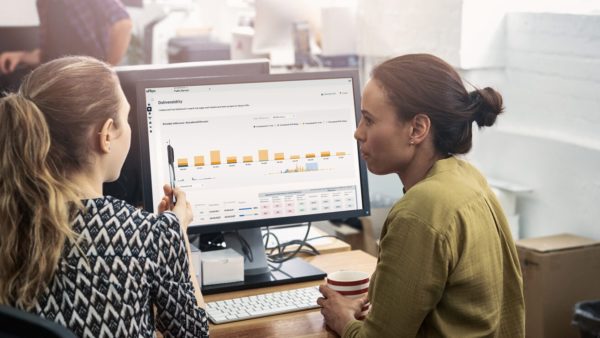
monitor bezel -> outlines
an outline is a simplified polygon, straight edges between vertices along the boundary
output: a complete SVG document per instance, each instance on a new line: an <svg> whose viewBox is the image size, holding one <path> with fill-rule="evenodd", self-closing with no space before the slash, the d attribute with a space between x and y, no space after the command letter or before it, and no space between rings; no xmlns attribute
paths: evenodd
<svg viewBox="0 0 600 338"><path fill-rule="evenodd" d="M344 70L272 74L247 75L241 76L201 77L158 79L139 81L136 86L138 112L137 112L139 131L139 142L141 158L143 205L145 210L153 212L156 208L153 204L152 183L150 168L149 139L148 135L145 88L197 86L248 83L314 80L325 79L352 78L353 95L356 123L360 121L360 91L358 69ZM370 216L370 204L368 188L368 178L366 165L362 157L358 155L362 205L361 209L305 215L280 217L256 220L199 225L189 225L188 234L198 234L256 228L270 226L292 224L366 216ZM359 153L359 145L356 141L357 153Z"/></svg>

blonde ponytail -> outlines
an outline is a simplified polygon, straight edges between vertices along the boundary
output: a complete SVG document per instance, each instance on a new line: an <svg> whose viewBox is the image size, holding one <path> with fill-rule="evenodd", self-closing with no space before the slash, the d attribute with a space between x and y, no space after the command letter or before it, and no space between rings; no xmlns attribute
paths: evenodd
<svg viewBox="0 0 600 338"><path fill-rule="evenodd" d="M113 72L107 65L94 59L83 57L73 57L56 60L41 66L25 79L18 94L10 94L0 100L0 304L7 304L27 309L34 306L37 298L51 280L58 266L66 241L75 243L75 235L71 228L71 219L77 209L82 207L77 188L67 180L68 174L80 170L85 170L88 164L85 155L89 153L89 134L103 121L117 112L118 100ZM95 94L104 95L103 99L97 99Z"/></svg>
<svg viewBox="0 0 600 338"><path fill-rule="evenodd" d="M13 304L25 308L31 307L36 295L40 293L51 278L57 266L66 238L74 238L69 222L69 208L77 204L78 198L67 182L61 182L52 168L48 166L47 158L50 145L50 135L42 113L31 101L19 95L10 94L0 101L0 176L0 215L2 215L0 249L0 304Z"/></svg>

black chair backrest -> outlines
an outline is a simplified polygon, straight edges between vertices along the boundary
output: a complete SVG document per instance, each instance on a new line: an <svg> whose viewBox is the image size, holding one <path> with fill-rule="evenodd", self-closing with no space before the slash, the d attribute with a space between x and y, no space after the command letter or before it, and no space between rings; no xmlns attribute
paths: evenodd
<svg viewBox="0 0 600 338"><path fill-rule="evenodd" d="M0 305L0 338L42 337L49 338L77 338L74 334L66 328L57 323L30 313L23 311L4 305Z"/></svg>

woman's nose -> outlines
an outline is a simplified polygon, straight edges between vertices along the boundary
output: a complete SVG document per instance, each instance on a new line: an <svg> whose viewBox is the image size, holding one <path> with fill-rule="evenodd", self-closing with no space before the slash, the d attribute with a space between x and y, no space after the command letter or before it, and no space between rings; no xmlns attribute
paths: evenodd
<svg viewBox="0 0 600 338"><path fill-rule="evenodd" d="M362 129L360 123L359 126L355 131L354 134L354 138L359 141L364 141L364 136L361 129Z"/></svg>

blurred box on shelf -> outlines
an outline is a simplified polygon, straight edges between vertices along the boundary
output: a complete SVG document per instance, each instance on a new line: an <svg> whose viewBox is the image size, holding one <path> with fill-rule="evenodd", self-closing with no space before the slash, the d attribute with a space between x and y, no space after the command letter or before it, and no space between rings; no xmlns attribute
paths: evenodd
<svg viewBox="0 0 600 338"><path fill-rule="evenodd" d="M334 68L358 68L359 64L359 60L358 55L352 54L346 55L334 55L332 56L316 55L320 62L321 62L321 66L325 67Z"/></svg>
<svg viewBox="0 0 600 338"><path fill-rule="evenodd" d="M212 40L209 36L200 35L198 36L188 36L171 38L168 43L168 55L169 63L174 63L200 61L229 60L230 58L230 45L228 44Z"/></svg>

